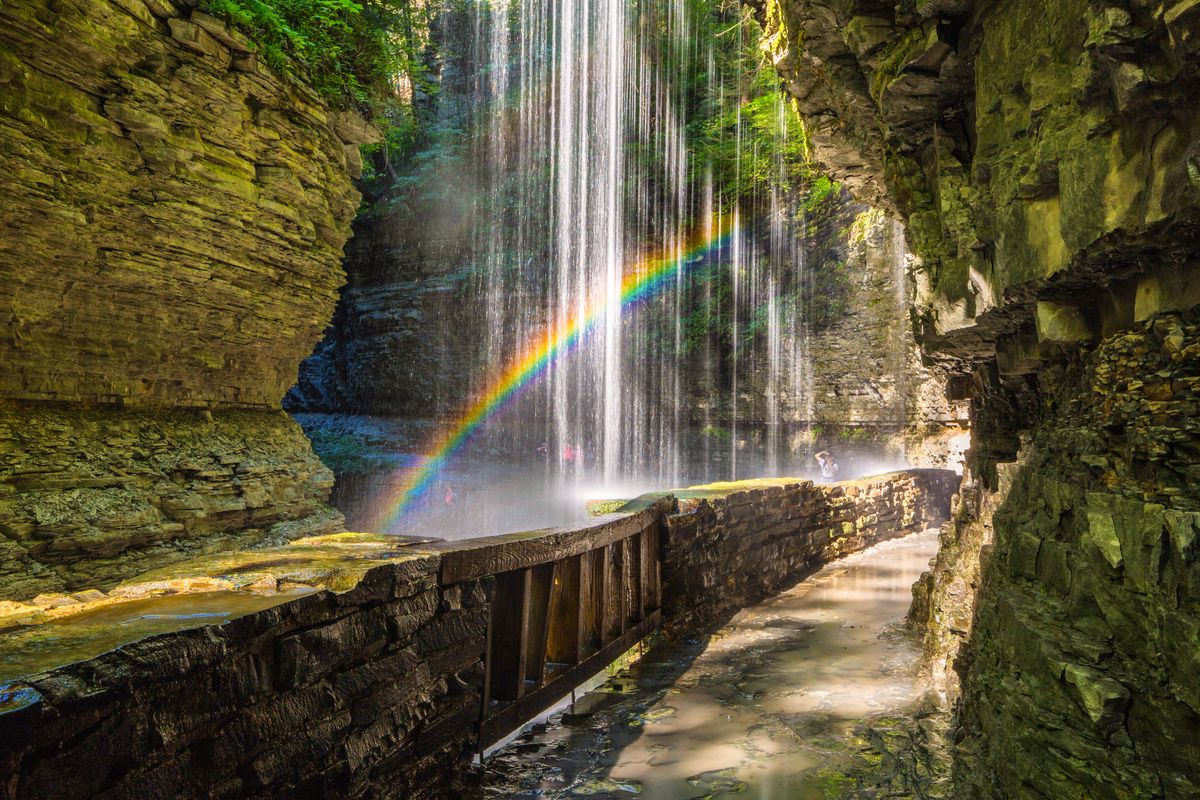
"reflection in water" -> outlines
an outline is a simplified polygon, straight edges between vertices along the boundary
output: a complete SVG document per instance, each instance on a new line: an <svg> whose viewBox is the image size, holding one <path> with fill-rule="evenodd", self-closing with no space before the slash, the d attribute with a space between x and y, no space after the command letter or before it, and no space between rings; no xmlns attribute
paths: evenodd
<svg viewBox="0 0 1200 800"><path fill-rule="evenodd" d="M7 629L0 636L0 681L21 677L63 665L88 660L126 644L159 634L217 624L282 603L313 591L309 587L265 595L226 591L217 591L149 597L101 607L60 619L27 626Z"/></svg>
<svg viewBox="0 0 1200 800"><path fill-rule="evenodd" d="M735 794L740 798L820 798L854 796L850 772L881 762L862 737L862 723L903 713L917 693L912 671L919 648L902 630L912 585L937 550L936 532L926 532L885 544L835 563L792 589L739 614L704 644L657 647L635 666L585 698L544 733L526 737L491 763L487 789L490 797L645 797L667 800Z"/></svg>

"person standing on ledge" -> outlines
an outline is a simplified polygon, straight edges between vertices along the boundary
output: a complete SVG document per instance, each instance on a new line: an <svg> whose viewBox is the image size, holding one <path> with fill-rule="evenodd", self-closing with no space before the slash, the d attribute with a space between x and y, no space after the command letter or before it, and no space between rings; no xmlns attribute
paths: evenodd
<svg viewBox="0 0 1200 800"><path fill-rule="evenodd" d="M828 451L821 451L815 454L815 458L819 462L822 479L831 481L835 479L839 466Z"/></svg>

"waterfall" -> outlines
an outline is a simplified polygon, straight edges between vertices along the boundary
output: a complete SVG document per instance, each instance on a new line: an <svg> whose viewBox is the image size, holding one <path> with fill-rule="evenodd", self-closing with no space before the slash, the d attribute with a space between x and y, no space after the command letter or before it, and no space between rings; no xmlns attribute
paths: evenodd
<svg viewBox="0 0 1200 800"><path fill-rule="evenodd" d="M510 403L472 424L481 430L443 438L467 449L460 462L507 460L524 473L536 466L545 485L558 493L598 492L609 496L708 480L796 471L783 430L790 422L811 418L811 371L807 349L803 212L789 148L789 113L772 73L756 87L746 74L759 68L743 11L703 0L474 0L467 4L471 42L460 67L469 76L466 131L477 194L470 226L474 294L463 298L465 308L479 303L483 322L474 383L485 396L498 376L539 342L584 319L595 320L577 340L554 354ZM624 289L664 262L653 293L629 302Z"/></svg>

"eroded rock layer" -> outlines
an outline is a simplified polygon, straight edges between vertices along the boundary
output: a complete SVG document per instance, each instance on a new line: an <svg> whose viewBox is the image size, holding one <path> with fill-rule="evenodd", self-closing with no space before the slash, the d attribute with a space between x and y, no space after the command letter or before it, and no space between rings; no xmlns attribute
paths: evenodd
<svg viewBox="0 0 1200 800"><path fill-rule="evenodd" d="M1200 726L1200 569L1195 537L1200 528L1200 473L1194 457L1200 444L1200 315L1165 315L1140 328L1113 337L1045 383L1047 395L1042 421L1034 427L1024 460L993 519L995 547L985 560L974 630L958 666L964 686L959 780L977 796L989 798L998 786L1003 796L1051 798L1074 796L1072 787L1087 786L1090 797L1193 797L1200 793L1200 755L1194 733Z"/></svg>
<svg viewBox="0 0 1200 800"><path fill-rule="evenodd" d="M1197 728L1194 654L1200 615L1191 587L1200 559L1191 546L1192 519L1200 503L1195 473L1195 308L1200 302L1197 223L1200 217L1200 3L1192 0L850 2L846 0L768 0L758 5L769 33L768 47L812 128L815 154L864 199L897 209L906 218L910 245L921 259L915 320L925 355L950 373L950 395L972 400L972 462L934 570L917 588L913 618L928 626L927 649L935 677L953 694L961 678L957 779L970 797L1192 797L1198 793L1193 746L1182 732Z"/></svg>
<svg viewBox="0 0 1200 800"><path fill-rule="evenodd" d="M282 412L220 411L167 411L147 412L20 406L0 410L0 560L13 567L0 571L0 597L17 598L106 587L123 578L191 554L337 528L342 518L323 504L333 484L332 474L318 460L299 426Z"/></svg>
<svg viewBox="0 0 1200 800"><path fill-rule="evenodd" d="M21 0L0 5L0 297L0 546L0 598L27 598L41 592L100 586L182 554L228 542L249 543L277 524L292 522L296 531L327 528L333 518L319 512L331 482L297 427L278 412L281 398L328 321L343 277L339 259L359 197L349 181L365 126L328 110L311 91L262 67L245 40L189 3L170 0Z"/></svg>
<svg viewBox="0 0 1200 800"><path fill-rule="evenodd" d="M866 200L899 208L906 218L913 250L926 261L917 297L924 338L937 355L988 360L1001 339L1034 328L1031 301L1046 293L1070 302L1077 288L1102 286L1136 269L1148 253L1167 261L1186 258L1195 243L1200 177L1200 115L1193 98L1200 75L1200 7L1193 0L1043 3L1039 0L866 2L842 0L768 0L761 4L769 49L811 128L815 156ZM1049 338L1074 340L1076 332L1058 325ZM1011 355L1020 355L1020 342L1000 343Z"/></svg>
<svg viewBox="0 0 1200 800"><path fill-rule="evenodd" d="M343 274L338 266L358 199L347 174L345 146L333 130L329 113L311 93L266 71L220 23L207 22L226 38L220 40L169 2L135 0L88 2L21 1L0 8L0 162L6 178L0 186L0 278L6 289L0 303L1 398L167 405L276 407L331 315Z"/></svg>

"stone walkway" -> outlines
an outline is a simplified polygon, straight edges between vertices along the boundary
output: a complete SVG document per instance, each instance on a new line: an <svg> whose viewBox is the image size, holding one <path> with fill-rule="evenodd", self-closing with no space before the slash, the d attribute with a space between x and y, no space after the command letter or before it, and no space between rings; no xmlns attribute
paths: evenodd
<svg viewBox="0 0 1200 800"><path fill-rule="evenodd" d="M923 699L912 675L919 645L902 629L912 585L937 549L936 533L928 532L889 542L833 564L779 596L741 612L707 640L653 646L642 659L488 760L484 773L484 797L605 798L645 797L664 800L731 797L799 800L837 798L939 798L947 795L948 767L940 746L947 729L948 717Z"/></svg>

